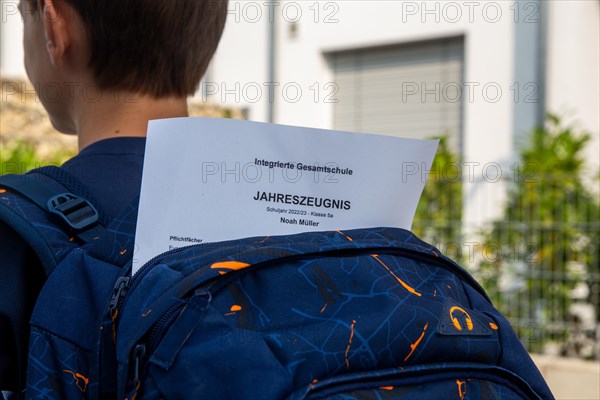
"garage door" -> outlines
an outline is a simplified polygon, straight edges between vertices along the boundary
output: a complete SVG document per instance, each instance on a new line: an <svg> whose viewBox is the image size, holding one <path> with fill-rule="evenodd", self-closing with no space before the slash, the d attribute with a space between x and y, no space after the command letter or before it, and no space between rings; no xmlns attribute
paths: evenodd
<svg viewBox="0 0 600 400"><path fill-rule="evenodd" d="M341 130L388 134L412 138L438 137L444 134L448 136L451 148L457 152L461 152L462 122L462 94L464 47L464 37L455 37L429 41L398 45L342 51L327 54L328 61L333 71L339 90L335 97L338 101L334 106L334 128Z"/></svg>

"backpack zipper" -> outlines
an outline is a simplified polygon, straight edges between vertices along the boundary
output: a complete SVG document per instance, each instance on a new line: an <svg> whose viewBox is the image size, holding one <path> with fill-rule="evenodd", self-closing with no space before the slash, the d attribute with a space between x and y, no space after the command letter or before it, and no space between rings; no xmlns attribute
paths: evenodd
<svg viewBox="0 0 600 400"><path fill-rule="evenodd" d="M140 372L143 366L142 361L146 355L151 356L154 352L162 337L166 326L170 328L169 322L173 322L172 317L181 312L189 304L177 302L171 305L151 327L146 340L135 345L132 355L133 367L133 378L126 387L126 391L130 387L134 393L139 389L140 377ZM206 307L209 304L212 298L210 291L206 289L197 289L191 297L198 296L207 297Z"/></svg>
<svg viewBox="0 0 600 400"><path fill-rule="evenodd" d="M468 281L473 283L480 288L477 282L462 268L443 258L408 249L395 247L372 247L370 248L358 248L344 249L313 253L304 253L263 261L253 265L257 267L318 256L323 257L345 257L373 253L392 255L409 256L449 270L453 273L466 277ZM177 303L170 306L150 328L146 340L138 342L133 348L134 376L139 376L143 358L152 354L162 336L165 326L172 319L173 315L185 307L185 303ZM237 271L233 271L225 275L216 277L203 283L200 289L196 289L192 297L200 291L211 298L232 281L237 279L243 274L247 273L249 269L256 271L256 267ZM119 308L127 292L134 282L159 259L194 246L200 246L204 244L197 244L172 250L155 257L147 263L128 280L125 286L127 289L121 291L121 300L117 302ZM127 387L136 387L139 382L134 379ZM184 294L181 298L187 298L188 294Z"/></svg>
<svg viewBox="0 0 600 400"><path fill-rule="evenodd" d="M426 368L388 370L390 372L375 375L362 373L363 376L330 378L331 382L325 381L311 384L306 392L298 398L305 400L311 400L328 399L336 395L343 394L348 391L367 390L382 387L402 387L402 383L419 379L420 385L442 379L454 379L460 373L475 379L491 381L509 388L520 396L529 399L541 400L540 396L521 377L501 367L495 365L461 364L451 364L433 365ZM291 398L297 399L296 395Z"/></svg>
<svg viewBox="0 0 600 400"><path fill-rule="evenodd" d="M491 301L484 290L474 278L465 270L457 264L444 258L420 252L415 250L398 247L380 247L376 248L354 248L337 250L347 255L375 252L402 255L429 262L435 265L444 267L454 273L466 279L487 300L491 303ZM173 249L158 255L154 257L143 265L135 274L121 277L116 282L109 305L109 311L113 324L113 330L115 333L118 326L118 315L128 292L133 285L147 270L156 265L158 260L168 256L194 247L198 247L206 245L205 243L200 243ZM286 261L290 259L298 259L304 257L311 257L317 254L324 254L337 251L336 250L319 253L306 253L285 257ZM239 271L232 271L226 275L228 279L221 280L228 282L231 280L236 279L238 275L246 273L248 269L244 269Z"/></svg>
<svg viewBox="0 0 600 400"><path fill-rule="evenodd" d="M113 290L113 294L109 303L108 311L113 321L113 330L116 330L118 323L118 315L127 294L134 282L148 269L156 264L158 260L191 247L205 245L203 244L193 244L195 245L186 246L169 250L154 257L147 262L131 276L129 271L128 275L120 277L116 282Z"/></svg>
<svg viewBox="0 0 600 400"><path fill-rule="evenodd" d="M160 334L164 326L171 318L176 312L181 310L184 306L184 303L175 303L169 307L162 315L152 326L149 333L147 341L147 347L149 350L149 354L153 351L155 346L160 338Z"/></svg>

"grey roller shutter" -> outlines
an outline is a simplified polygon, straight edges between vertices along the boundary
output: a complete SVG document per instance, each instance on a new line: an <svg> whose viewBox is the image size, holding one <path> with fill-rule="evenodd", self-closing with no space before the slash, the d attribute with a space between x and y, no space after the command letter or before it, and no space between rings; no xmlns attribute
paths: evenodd
<svg viewBox="0 0 600 400"><path fill-rule="evenodd" d="M443 39L399 45L334 52L327 54L339 90L335 96L338 102L334 104L334 128L341 130L380 133L412 138L438 137L444 134L448 135L451 148L459 153L461 149L462 125L463 74L464 42L463 36Z"/></svg>

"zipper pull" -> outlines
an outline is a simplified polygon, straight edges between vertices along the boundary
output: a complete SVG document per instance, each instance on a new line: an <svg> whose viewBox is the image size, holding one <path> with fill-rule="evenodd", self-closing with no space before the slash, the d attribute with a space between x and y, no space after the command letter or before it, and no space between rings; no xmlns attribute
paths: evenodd
<svg viewBox="0 0 600 400"><path fill-rule="evenodd" d="M129 379L126 387L128 392L126 399L132 399L136 398L141 385L140 378L140 369L141 359L145 356L146 352L146 346L143 344L139 344L135 346L132 355L132 361L133 365L132 370L133 375L131 381Z"/></svg>
<svg viewBox="0 0 600 400"><path fill-rule="evenodd" d="M135 348L133 352L133 358L134 364L133 369L134 367L133 374L133 381L135 387L139 381L140 376L139 378L140 363L141 359L145 356L146 351L146 347L144 344L140 344L135 347Z"/></svg>
<svg viewBox="0 0 600 400"><path fill-rule="evenodd" d="M111 317L119 305L121 301L126 295L129 288L129 285L131 278L130 276L123 276L118 279L116 283L114 288L112 297L109 304L109 310Z"/></svg>
<svg viewBox="0 0 600 400"><path fill-rule="evenodd" d="M195 290L194 294L191 298L189 302L192 305L198 307L203 310L206 309L212 300L212 294L209 288L202 288Z"/></svg>

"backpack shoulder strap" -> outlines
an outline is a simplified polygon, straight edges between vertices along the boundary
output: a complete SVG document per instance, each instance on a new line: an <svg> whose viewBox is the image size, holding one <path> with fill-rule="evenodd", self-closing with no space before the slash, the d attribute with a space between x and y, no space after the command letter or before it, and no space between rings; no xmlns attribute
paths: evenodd
<svg viewBox="0 0 600 400"><path fill-rule="evenodd" d="M106 233L96 240L81 247L89 254L95 258L116 266L121 268L126 266L129 261L134 257L136 251L135 246L135 236L137 221L139 199L137 195L107 226Z"/></svg>
<svg viewBox="0 0 600 400"><path fill-rule="evenodd" d="M73 249L81 244L90 242L101 236L105 231L101 219L105 218L88 199L79 195L84 190L76 189L78 193L74 193L65 186L75 188L74 179L66 179L62 172L56 172L60 168L46 167L23 175L6 175L0 177L0 219L18 233L32 248L40 260L47 275L52 272L60 260ZM64 186L63 181L71 182Z"/></svg>

